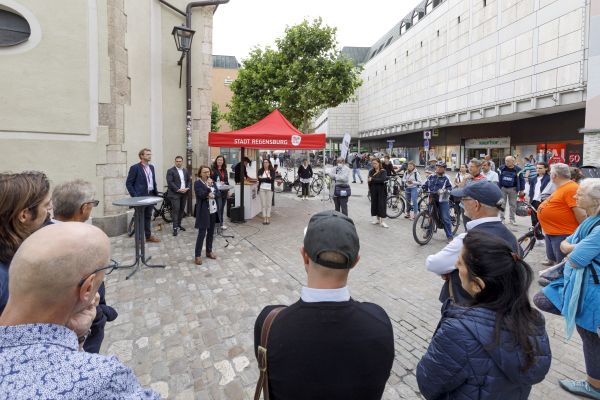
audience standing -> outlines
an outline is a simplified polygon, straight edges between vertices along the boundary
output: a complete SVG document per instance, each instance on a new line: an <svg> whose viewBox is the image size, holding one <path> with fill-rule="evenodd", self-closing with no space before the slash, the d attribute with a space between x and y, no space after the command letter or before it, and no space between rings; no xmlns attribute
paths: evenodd
<svg viewBox="0 0 600 400"><path fill-rule="evenodd" d="M515 164L515 158L511 156L507 156L505 159L505 164L500 168L499 181L499 185L503 193L503 197L505 205L505 208L507 204L509 208L509 219L511 225L516 225L516 208L517 196L523 196L525 188L525 180L521 173L521 168ZM504 221L504 212L501 217Z"/></svg>
<svg viewBox="0 0 600 400"><path fill-rule="evenodd" d="M577 380L563 379L559 381L561 387L574 394L600 400L600 339L598 330L600 326L600 188L600 178L590 178L583 180L576 193L577 206L586 211L588 218L583 221L572 235L568 236L560 245L561 252L566 255L568 260L564 268L564 274L552 282L534 297L534 302L541 310L559 315L564 315L567 323L567 338L575 327L581 338L587 375L587 380Z"/></svg>
<svg viewBox="0 0 600 400"><path fill-rule="evenodd" d="M307 159L306 158L302 160L302 164L298 167L298 171L299 179L301 183L302 187L302 199L307 200L310 193L310 184L312 180L313 174L312 168Z"/></svg>
<svg viewBox="0 0 600 400"><path fill-rule="evenodd" d="M565 256L560 247L561 242L575 231L579 225L587 216L585 210L577 206L575 195L579 185L571 180L571 174L568 165L560 163L556 163L551 166L550 179L556 188L549 198L539 205L537 215L543 230L546 235L546 253L550 265L561 262Z"/></svg>
<svg viewBox="0 0 600 400"><path fill-rule="evenodd" d="M528 295L533 273L530 267L503 241L491 236L469 232L464 239L462 252L456 264L463 289L471 295L473 303L467 307L446 303L439 323L427 351L418 364L416 372L418 385L422 395L427 399L499 399L526 400L529 396L532 385L541 382L549 371L551 360L551 352L543 316L531 306Z"/></svg>
<svg viewBox="0 0 600 400"><path fill-rule="evenodd" d="M544 190L550 181L550 178L548 174L548 165L544 162L538 162L536 165L536 176L529 179L529 200L531 205L537 210L542 201L541 195ZM536 226L538 222L537 213L532 211L531 218L532 226ZM542 232L536 232L537 239L544 239Z"/></svg>
<svg viewBox="0 0 600 400"><path fill-rule="evenodd" d="M407 205L407 209L406 213L405 218L414 219L418 210L418 201L417 203L419 186L421 185L421 177L419 171L417 170L415 162L411 160L408 163L407 169L402 177L402 181L404 185L406 193Z"/></svg>
<svg viewBox="0 0 600 400"><path fill-rule="evenodd" d="M50 191L50 184L45 174L35 171L17 173L0 173L0 313L1 315L8 300L9 286L9 268L13 257L24 240L34 232L43 226L49 217L49 213L52 209L52 201Z"/></svg>
<svg viewBox="0 0 600 400"><path fill-rule="evenodd" d="M386 181L388 176L386 171L382 166L381 161L377 158L372 159L372 168L369 172L368 177L368 183L371 200L371 208L372 224L378 224L384 228L388 228L388 225L384 221L387 215L386 210L387 191L386 186Z"/></svg>
<svg viewBox="0 0 600 400"><path fill-rule="evenodd" d="M467 165L465 164L461 164L457 173L454 179L454 185L452 186L456 187L461 186L461 183L465 181L467 177L468 169Z"/></svg>
<svg viewBox="0 0 600 400"><path fill-rule="evenodd" d="M268 374L267 387L271 400L285 399L290 400L324 399L333 400L377 400L381 399L394 360L394 338L391 322L384 310L376 304L359 302L351 298L347 284L349 272L359 262L359 238L352 220L340 213L329 210L313 214L307 227L301 252L307 276L307 286L302 288L300 301L282 309L278 306L266 306L257 318L254 331L254 347L259 365L266 365ZM260 349L263 330L267 320L272 322L269 330L265 329L267 338L266 348Z"/></svg>
<svg viewBox="0 0 600 400"><path fill-rule="evenodd" d="M154 166L150 164L152 153L150 149L144 148L137 153L141 161L131 166L126 181L126 187L131 197L151 196L157 196L158 192L156 182L156 176ZM153 211L153 206L146 206L144 209L144 229L146 241L155 243L160 242L160 239L151 233L151 219Z"/></svg>
<svg viewBox="0 0 600 400"><path fill-rule="evenodd" d="M336 166L326 173L334 180L334 190L333 199L336 211L340 212L347 216L348 214L348 200L350 196L351 190L349 183L350 181L350 169L345 163L344 158L338 156Z"/></svg>
<svg viewBox="0 0 600 400"><path fill-rule="evenodd" d="M175 165L167 171L167 175L166 177L168 188L167 194L172 206L173 230L173 236L178 236L178 230L185 231L185 228L181 226L181 222L185 208L186 202L191 185L191 178L186 168L183 167L183 157L178 155L175 159Z"/></svg>
<svg viewBox="0 0 600 400"><path fill-rule="evenodd" d="M3 398L18 399L88 399L92 400L113 399L160 399L157 393L142 388L132 371L116 358L79 351L86 337L95 314L98 289L104 278L105 273L110 273L117 265L109 262L110 250L109 238L99 229L89 224L66 222L45 227L27 238L18 249L11 264L10 273L10 294L8 303L0 318L0 392Z"/></svg>
<svg viewBox="0 0 600 400"><path fill-rule="evenodd" d="M224 225L224 212L228 197L229 197L229 189L222 190L221 187L224 185L229 186L229 180L226 161L223 155L218 155L215 159L212 166L212 173L211 178L216 186L219 194L216 198L217 203L220 228L224 230L228 227Z"/></svg>
<svg viewBox="0 0 600 400"><path fill-rule="evenodd" d="M499 177L497 173L492 169L490 161L487 161L487 160L482 162L482 173L486 178L487 181L493 183L497 185L499 184Z"/></svg>
<svg viewBox="0 0 600 400"><path fill-rule="evenodd" d="M95 200L95 191L91 183L81 180L74 180L56 186L53 191L52 196L54 223L69 222L86 222L90 218L92 210L99 205L99 200ZM99 353L104 337L104 330L106 323L115 320L118 315L117 311L112 307L106 304L105 294L106 290L103 281L98 288L99 299L99 303L96 307L96 315L91 326L89 334L83 344L83 349L88 352L95 353Z"/></svg>
<svg viewBox="0 0 600 400"><path fill-rule="evenodd" d="M496 167L495 163L492 158L489 154L484 157L484 160L489 162L491 170L496 172Z"/></svg>

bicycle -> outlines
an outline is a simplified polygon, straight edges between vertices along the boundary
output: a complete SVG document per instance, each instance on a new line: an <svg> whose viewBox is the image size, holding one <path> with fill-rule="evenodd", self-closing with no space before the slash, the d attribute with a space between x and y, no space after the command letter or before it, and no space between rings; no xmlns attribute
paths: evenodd
<svg viewBox="0 0 600 400"><path fill-rule="evenodd" d="M528 231L517 239L517 241L522 251L522 258L524 259L533 249L537 241L544 237L542 231L539 220L536 225L532 227L530 227ZM530 203L525 203L529 211L537 214L537 210Z"/></svg>
<svg viewBox="0 0 600 400"><path fill-rule="evenodd" d="M418 244L423 245L428 244L435 232L439 229L444 229L443 221L437 199L441 197L439 192L425 192L429 200L429 208L419 212L413 223L413 238ZM460 224L460 218L461 214L460 210L452 200L448 197L450 219L451 221L453 236L458 231ZM449 191L441 191L442 202L449 195Z"/></svg>
<svg viewBox="0 0 600 400"><path fill-rule="evenodd" d="M153 222L159 216L167 223L172 223L172 205L170 200L167 196L168 191L164 192L158 192L156 197L161 197L163 202L159 203L160 207L156 208L158 204L153 205ZM134 218L132 218L128 225L127 232L129 237L133 236L135 232L134 223Z"/></svg>

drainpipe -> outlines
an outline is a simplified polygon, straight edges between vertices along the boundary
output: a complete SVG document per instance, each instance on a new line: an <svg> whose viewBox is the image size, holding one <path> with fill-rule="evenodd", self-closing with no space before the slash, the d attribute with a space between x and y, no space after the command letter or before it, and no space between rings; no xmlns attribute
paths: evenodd
<svg viewBox="0 0 600 400"><path fill-rule="evenodd" d="M192 177L192 116L191 85L192 81L191 74L191 48L186 57L186 166L189 176ZM176 7L164 0L157 0L162 4L187 18L184 26L191 29L192 19L192 9L198 7L212 6L213 5L218 7L218 5L228 3L230 0L212 0L196 1L188 3L185 12L181 11ZM188 217L192 215L192 190L188 191L187 208Z"/></svg>

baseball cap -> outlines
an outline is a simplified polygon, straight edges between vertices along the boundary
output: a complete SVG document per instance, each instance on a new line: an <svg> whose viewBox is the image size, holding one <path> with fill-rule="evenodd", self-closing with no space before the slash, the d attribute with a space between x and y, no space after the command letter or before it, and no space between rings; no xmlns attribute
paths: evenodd
<svg viewBox="0 0 600 400"><path fill-rule="evenodd" d="M359 238L353 221L342 213L331 210L327 210L314 214L311 218L305 232L304 241L304 248L311 260L322 266L337 269L351 269L357 259L359 251ZM346 258L345 262L337 262L328 260L320 259L320 255L326 252L331 252L339 254Z"/></svg>
<svg viewBox="0 0 600 400"><path fill-rule="evenodd" d="M501 209L503 204L502 199L502 193L500 189L496 184L486 181L480 181L465 185L463 188L453 189L450 194L455 197L468 197L478 201L483 204Z"/></svg>

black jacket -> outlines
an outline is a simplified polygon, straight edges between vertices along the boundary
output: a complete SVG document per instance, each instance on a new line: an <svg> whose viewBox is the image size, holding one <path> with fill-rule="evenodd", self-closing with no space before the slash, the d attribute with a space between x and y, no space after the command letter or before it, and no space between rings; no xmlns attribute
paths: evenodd
<svg viewBox="0 0 600 400"><path fill-rule="evenodd" d="M168 170L166 178L168 187L169 194L178 194L176 190L179 190L181 186L181 180L178 172L175 166ZM191 179L188 173L187 169L183 168L183 171L185 183L184 184L186 188L191 188Z"/></svg>
<svg viewBox="0 0 600 400"><path fill-rule="evenodd" d="M530 178L529 179L529 197L530 201L533 201L534 194L535 190L535 186L537 181L538 176ZM548 174L544 174L541 180L541 184L540 191L542 192L550 181L550 178Z"/></svg>
<svg viewBox="0 0 600 400"><path fill-rule="evenodd" d="M271 400L370 400L381 399L394 360L394 340L391 322L384 310L376 304L358 302L351 299L346 302L326 302L308 303L301 300L289 306L278 315L271 328L268 340L268 350L267 361L269 377ZM254 333L256 354L260 339L261 328L267 315L276 306L266 306L256 320Z"/></svg>
<svg viewBox="0 0 600 400"><path fill-rule="evenodd" d="M386 172L388 177L391 176L396 175L396 173L393 167L393 165L391 161L390 162L389 164L382 163L382 167Z"/></svg>
<svg viewBox="0 0 600 400"><path fill-rule="evenodd" d="M306 168L301 164L298 168L298 174L300 178L305 179L309 179L313 176L313 172L311 166L309 165L308 164Z"/></svg>
<svg viewBox="0 0 600 400"><path fill-rule="evenodd" d="M199 178L194 185L194 191L196 196L195 223L195 229L206 229L210 224L209 194L211 193L210 188L205 185ZM219 217L219 213L215 211L217 222L220 222ZM215 189L215 197L219 195L219 191Z"/></svg>
<svg viewBox="0 0 600 400"><path fill-rule="evenodd" d="M234 179L236 184L241 183L242 179L241 178L241 162L239 162L233 167L234 171ZM244 173L245 171L245 178L248 178L248 173L247 168L249 167L246 167Z"/></svg>
<svg viewBox="0 0 600 400"><path fill-rule="evenodd" d="M257 175L259 183L258 186L259 191L261 189L261 185L270 185L272 190L274 191L274 186L276 174L274 169L270 167L269 172L270 178L262 178L262 176L264 172L264 168L260 168L258 171Z"/></svg>

